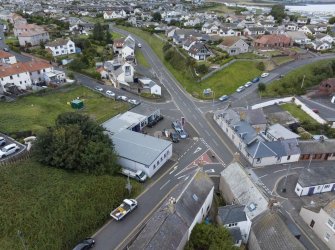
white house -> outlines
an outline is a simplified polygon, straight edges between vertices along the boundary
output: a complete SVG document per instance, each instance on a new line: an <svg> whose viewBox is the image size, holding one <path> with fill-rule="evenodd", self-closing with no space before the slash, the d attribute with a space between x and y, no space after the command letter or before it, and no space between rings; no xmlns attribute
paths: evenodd
<svg viewBox="0 0 335 250"><path fill-rule="evenodd" d="M45 47L45 48L51 52L54 57L63 55L74 54L75 52L75 43L69 39L58 38L53 41L46 44Z"/></svg>
<svg viewBox="0 0 335 250"><path fill-rule="evenodd" d="M303 26L298 29L298 31L302 31L303 32L307 35L307 34L311 35L314 34L314 30L312 30L307 26L305 25Z"/></svg>
<svg viewBox="0 0 335 250"><path fill-rule="evenodd" d="M193 43L191 47L190 47L188 51L188 55L192 57L197 60L205 60L212 55L212 53L209 49L204 43L200 42L195 42L197 43Z"/></svg>
<svg viewBox="0 0 335 250"><path fill-rule="evenodd" d="M327 34L324 34L320 33L316 35L316 38L321 41L324 42L326 42L330 44L334 43L335 39L331 36Z"/></svg>
<svg viewBox="0 0 335 250"><path fill-rule="evenodd" d="M0 50L0 63L10 64L14 64L17 63L16 57L13 55L9 53L2 50Z"/></svg>
<svg viewBox="0 0 335 250"><path fill-rule="evenodd" d="M24 64L25 70L28 71L31 79L31 82L34 84L45 81L46 79L46 73L51 72L54 70L52 65L43 61L29 61L25 63Z"/></svg>
<svg viewBox="0 0 335 250"><path fill-rule="evenodd" d="M335 170L333 166L329 166L325 165L326 166L319 166L316 168L304 168L301 172L298 179L295 189L295 193L299 196L303 196L335 191Z"/></svg>
<svg viewBox="0 0 335 250"><path fill-rule="evenodd" d="M239 37L235 37L237 36L233 37L225 37L220 45L218 45L218 47L224 50L230 55L236 55L244 53L247 53L249 50L249 46L244 40Z"/></svg>
<svg viewBox="0 0 335 250"><path fill-rule="evenodd" d="M294 43L301 45L306 45L311 43L311 39L307 37L305 33L302 31L287 31L286 34L292 39Z"/></svg>
<svg viewBox="0 0 335 250"><path fill-rule="evenodd" d="M308 18L306 17L299 17L297 20L297 24L300 25L306 25L308 21Z"/></svg>
<svg viewBox="0 0 335 250"><path fill-rule="evenodd" d="M152 94L156 95L161 96L161 87L153 81L151 79L147 78L142 78L138 79L139 83L142 84L143 91Z"/></svg>
<svg viewBox="0 0 335 250"><path fill-rule="evenodd" d="M310 45L314 50L319 51L323 51L328 50L332 48L332 45L327 42L324 42L319 40L315 40L310 43Z"/></svg>
<svg viewBox="0 0 335 250"><path fill-rule="evenodd" d="M125 10L121 9L119 10L108 11L104 12L103 16L105 20L116 19L123 19L127 18L128 15L127 14Z"/></svg>

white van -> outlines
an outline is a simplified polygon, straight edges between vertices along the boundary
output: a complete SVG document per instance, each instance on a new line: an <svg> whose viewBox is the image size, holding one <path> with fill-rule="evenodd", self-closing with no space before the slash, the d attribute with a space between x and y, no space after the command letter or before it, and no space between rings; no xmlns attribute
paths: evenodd
<svg viewBox="0 0 335 250"><path fill-rule="evenodd" d="M19 150L19 148L15 143L11 143L13 144L10 144L4 147L0 150L0 158L3 158L9 155L14 153Z"/></svg>
<svg viewBox="0 0 335 250"><path fill-rule="evenodd" d="M121 173L125 175L126 176L130 176L128 177L133 178L139 181L140 182L145 182L145 181L147 178L147 176L144 171L140 170L135 170L127 168L122 168L122 169Z"/></svg>

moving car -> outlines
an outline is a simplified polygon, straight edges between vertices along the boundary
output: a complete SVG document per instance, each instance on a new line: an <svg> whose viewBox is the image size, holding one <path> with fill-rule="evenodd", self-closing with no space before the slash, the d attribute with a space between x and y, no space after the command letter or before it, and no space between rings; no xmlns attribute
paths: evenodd
<svg viewBox="0 0 335 250"><path fill-rule="evenodd" d="M142 47L141 43L138 43L138 47L141 48Z"/></svg>
<svg viewBox="0 0 335 250"><path fill-rule="evenodd" d="M0 137L0 146L4 146L6 143L6 141L4 137Z"/></svg>
<svg viewBox="0 0 335 250"><path fill-rule="evenodd" d="M248 81L250 82L248 82L243 86L247 88L251 86L252 84L252 82Z"/></svg>
<svg viewBox="0 0 335 250"><path fill-rule="evenodd" d="M14 143L8 145L3 147L0 151L0 158L3 158L18 151L19 149L19 147Z"/></svg>
<svg viewBox="0 0 335 250"><path fill-rule="evenodd" d="M97 86L96 85L95 90L102 92L103 90L103 88L99 86Z"/></svg>
<svg viewBox="0 0 335 250"><path fill-rule="evenodd" d="M132 199L124 199L121 205L111 212L110 215L113 218L118 221L123 219L125 216L136 208L138 204L136 200Z"/></svg>
<svg viewBox="0 0 335 250"><path fill-rule="evenodd" d="M110 90L107 90L106 93L106 95L113 97L115 97L115 93Z"/></svg>
<svg viewBox="0 0 335 250"><path fill-rule="evenodd" d="M145 182L147 178L147 176L144 171L140 170L135 170L128 168L122 168L121 173L125 175L125 176L129 176L131 178L135 179L140 182Z"/></svg>
<svg viewBox="0 0 335 250"><path fill-rule="evenodd" d="M176 132L172 132L170 133L170 137L172 141L172 142L176 143L179 142L179 137L177 133Z"/></svg>
<svg viewBox="0 0 335 250"><path fill-rule="evenodd" d="M257 77L253 79L252 82L253 83L257 83L260 79L261 78Z"/></svg>
<svg viewBox="0 0 335 250"><path fill-rule="evenodd" d="M224 95L220 97L219 100L219 101L223 101L228 100L229 96L225 95Z"/></svg>
<svg viewBox="0 0 335 250"><path fill-rule="evenodd" d="M262 74L261 77L264 78L270 75L268 74L270 73L266 73L266 72Z"/></svg>
<svg viewBox="0 0 335 250"><path fill-rule="evenodd" d="M95 240L92 238L87 238L85 239L76 245L73 249L74 250L85 250L89 249L93 247L95 243Z"/></svg>
<svg viewBox="0 0 335 250"><path fill-rule="evenodd" d="M237 92L241 92L246 88L244 86L240 86L236 91Z"/></svg>

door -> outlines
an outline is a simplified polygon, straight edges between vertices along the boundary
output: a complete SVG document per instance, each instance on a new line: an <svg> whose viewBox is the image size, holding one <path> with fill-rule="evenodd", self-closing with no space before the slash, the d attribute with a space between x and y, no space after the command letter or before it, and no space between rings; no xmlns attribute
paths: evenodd
<svg viewBox="0 0 335 250"><path fill-rule="evenodd" d="M332 191L335 191L335 184L333 184Z"/></svg>
<svg viewBox="0 0 335 250"><path fill-rule="evenodd" d="M308 193L308 195L313 195L315 187L310 187Z"/></svg>
<svg viewBox="0 0 335 250"><path fill-rule="evenodd" d="M328 154L325 154L324 160L328 160L328 157L332 154L326 153Z"/></svg>

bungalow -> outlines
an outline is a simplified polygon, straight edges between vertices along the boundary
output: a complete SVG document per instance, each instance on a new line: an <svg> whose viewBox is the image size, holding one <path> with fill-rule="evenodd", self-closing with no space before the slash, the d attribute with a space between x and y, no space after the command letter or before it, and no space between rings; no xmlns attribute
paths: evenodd
<svg viewBox="0 0 335 250"><path fill-rule="evenodd" d="M224 50L230 55L236 55L244 53L247 53L249 50L249 46L244 40L239 37L225 37L220 45L218 45L218 47Z"/></svg>
<svg viewBox="0 0 335 250"><path fill-rule="evenodd" d="M212 55L212 53L209 49L204 43L200 42L195 42L190 48L188 52L189 56L197 60L205 60Z"/></svg>
<svg viewBox="0 0 335 250"><path fill-rule="evenodd" d="M297 24L301 26L306 25L308 22L308 18L306 17L301 17L297 18Z"/></svg>
<svg viewBox="0 0 335 250"><path fill-rule="evenodd" d="M246 36L255 36L264 35L266 31L264 27L248 27L243 30L243 35Z"/></svg>
<svg viewBox="0 0 335 250"><path fill-rule="evenodd" d="M326 42L330 44L334 43L335 39L331 36L327 34L321 33L317 33L315 36L316 39L323 42Z"/></svg>
<svg viewBox="0 0 335 250"><path fill-rule="evenodd" d="M303 32L307 35L311 35L315 34L314 26L309 25L305 25L303 26L298 29L298 31L302 31Z"/></svg>
<svg viewBox="0 0 335 250"><path fill-rule="evenodd" d="M227 27L222 27L219 29L219 33L217 33L221 36L241 36L241 31L237 30Z"/></svg>
<svg viewBox="0 0 335 250"><path fill-rule="evenodd" d="M128 15L127 14L125 10L121 9L116 9L112 11L106 11L103 13L103 17L105 20L116 19L123 19L127 18Z"/></svg>
<svg viewBox="0 0 335 250"><path fill-rule="evenodd" d="M304 32L300 31L287 31L286 33L292 40L295 44L302 45L306 45L311 43L311 39L306 36Z"/></svg>
<svg viewBox="0 0 335 250"><path fill-rule="evenodd" d="M289 23L285 25L285 29L288 31L297 31L298 29L298 25L296 23L292 22Z"/></svg>
<svg viewBox="0 0 335 250"><path fill-rule="evenodd" d="M51 42L48 42L45 46L46 49L49 50L54 57L59 56L71 54L73 54L76 52L75 47L75 43L69 39L58 38Z"/></svg>
<svg viewBox="0 0 335 250"><path fill-rule="evenodd" d="M161 87L152 80L148 78L139 78L138 81L141 85L142 89L141 92L152 94L152 95L156 95L161 96Z"/></svg>
<svg viewBox="0 0 335 250"><path fill-rule="evenodd" d="M254 47L258 48L259 49L270 49L286 47L291 47L293 43L292 39L289 37L285 35L263 35L263 36L259 38L254 41Z"/></svg>
<svg viewBox="0 0 335 250"><path fill-rule="evenodd" d="M323 51L328 50L332 48L332 45L330 43L321 41L322 40L315 40L310 43L310 46L313 50L318 51Z"/></svg>

